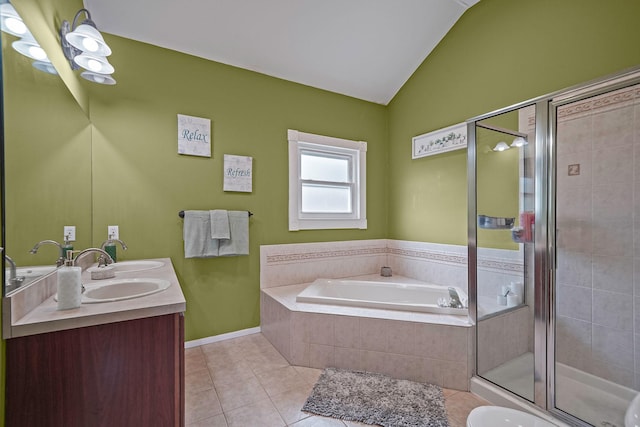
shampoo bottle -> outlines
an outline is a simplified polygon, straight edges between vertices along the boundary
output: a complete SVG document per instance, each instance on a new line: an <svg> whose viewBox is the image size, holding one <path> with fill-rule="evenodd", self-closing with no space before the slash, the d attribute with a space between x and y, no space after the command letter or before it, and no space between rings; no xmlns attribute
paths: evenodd
<svg viewBox="0 0 640 427"><path fill-rule="evenodd" d="M114 263L117 262L116 255L116 246L112 239L112 235L109 235L106 243L104 247L105 252L106 252L110 255L113 260Z"/></svg>
<svg viewBox="0 0 640 427"><path fill-rule="evenodd" d="M74 250L72 243L67 239L69 239L69 235L66 235L65 238L64 243L62 247L62 256L66 261L67 257L67 252L72 251Z"/></svg>
<svg viewBox="0 0 640 427"><path fill-rule="evenodd" d="M68 251L66 254L65 264L57 270L57 310L65 310L79 307L81 304L81 295L82 291L81 278L81 268L73 265L73 251Z"/></svg>

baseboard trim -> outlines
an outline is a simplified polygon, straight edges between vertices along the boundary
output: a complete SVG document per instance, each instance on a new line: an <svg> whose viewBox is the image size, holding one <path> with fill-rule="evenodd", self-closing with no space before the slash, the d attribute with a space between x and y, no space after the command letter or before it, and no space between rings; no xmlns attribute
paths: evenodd
<svg viewBox="0 0 640 427"><path fill-rule="evenodd" d="M203 338L195 340L187 341L184 343L185 348L190 348L231 339L253 334L261 332L261 327L255 327L223 334Z"/></svg>

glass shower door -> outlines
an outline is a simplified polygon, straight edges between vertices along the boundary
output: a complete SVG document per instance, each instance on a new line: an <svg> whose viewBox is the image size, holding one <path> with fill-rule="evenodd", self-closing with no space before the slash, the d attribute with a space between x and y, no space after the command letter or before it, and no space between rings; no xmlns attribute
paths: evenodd
<svg viewBox="0 0 640 427"><path fill-rule="evenodd" d="M555 201L556 257L553 322L555 334L555 360L553 364L554 395L552 404L555 409L596 426L623 426L624 413L630 401L640 388L640 85L628 86L617 84L612 89L602 89L587 96L583 95L552 102L551 114L552 128L555 132Z"/></svg>
<svg viewBox="0 0 640 427"><path fill-rule="evenodd" d="M476 253L475 290L477 313L476 371L478 375L532 402L535 396L534 371L534 254L533 250L534 234L535 106L528 106L498 113L475 122L475 154L476 160L475 199ZM473 279L470 274L470 290Z"/></svg>

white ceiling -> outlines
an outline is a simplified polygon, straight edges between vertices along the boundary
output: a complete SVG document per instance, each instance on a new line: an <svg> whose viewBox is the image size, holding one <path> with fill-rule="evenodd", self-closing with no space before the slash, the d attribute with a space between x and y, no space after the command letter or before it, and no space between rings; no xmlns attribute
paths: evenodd
<svg viewBox="0 0 640 427"><path fill-rule="evenodd" d="M480 0L171 0L83 0L97 26L101 31L315 87L386 105L465 11Z"/></svg>

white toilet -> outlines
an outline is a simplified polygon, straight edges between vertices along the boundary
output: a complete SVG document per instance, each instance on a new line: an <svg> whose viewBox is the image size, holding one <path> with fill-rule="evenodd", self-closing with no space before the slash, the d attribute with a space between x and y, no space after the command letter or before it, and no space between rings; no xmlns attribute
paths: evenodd
<svg viewBox="0 0 640 427"><path fill-rule="evenodd" d="M467 419L467 427L557 427L557 426L543 419L528 413L504 407L492 406L484 406L473 409L470 413Z"/></svg>
<svg viewBox="0 0 640 427"><path fill-rule="evenodd" d="M640 394L637 394L631 402L628 407L625 414L625 427L640 427Z"/></svg>

